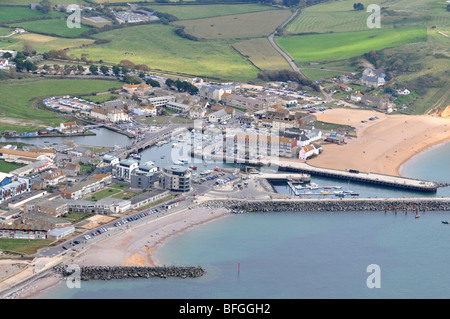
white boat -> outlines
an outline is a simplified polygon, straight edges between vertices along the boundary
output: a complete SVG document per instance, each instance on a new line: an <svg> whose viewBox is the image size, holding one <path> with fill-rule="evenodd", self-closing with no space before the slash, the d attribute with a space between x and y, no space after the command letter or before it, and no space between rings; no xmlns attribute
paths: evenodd
<svg viewBox="0 0 450 319"><path fill-rule="evenodd" d="M318 184L312 183L311 183L309 187L311 189L318 189L319 188Z"/></svg>
<svg viewBox="0 0 450 319"><path fill-rule="evenodd" d="M172 143L172 148L180 148L181 146L175 143L173 145Z"/></svg>

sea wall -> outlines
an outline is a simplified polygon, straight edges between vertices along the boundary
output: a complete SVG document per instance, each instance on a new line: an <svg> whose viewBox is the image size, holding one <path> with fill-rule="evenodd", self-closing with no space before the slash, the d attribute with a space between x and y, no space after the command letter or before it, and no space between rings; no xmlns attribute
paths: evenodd
<svg viewBox="0 0 450 319"><path fill-rule="evenodd" d="M200 267L178 267L174 266L168 267L137 267L115 266L81 266L78 268L73 267L69 269L66 265L62 265L54 267L54 271L66 278L70 276L80 276L79 278L84 281L91 280L108 280L119 279L142 278L160 277L163 278L169 277L190 278L200 277L206 273L206 271Z"/></svg>
<svg viewBox="0 0 450 319"><path fill-rule="evenodd" d="M349 199L345 198L341 199L304 199L258 200L210 200L202 205L212 209L225 208L234 213L251 212L267 212L302 211L364 211L408 211L412 212L431 211L450 211L450 198L408 198L366 199Z"/></svg>

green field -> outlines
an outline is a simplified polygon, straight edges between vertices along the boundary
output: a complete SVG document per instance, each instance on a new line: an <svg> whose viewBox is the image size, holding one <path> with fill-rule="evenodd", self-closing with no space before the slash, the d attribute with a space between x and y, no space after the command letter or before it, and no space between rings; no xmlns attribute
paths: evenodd
<svg viewBox="0 0 450 319"><path fill-rule="evenodd" d="M80 28L69 28L65 19L46 19L44 20L38 20L25 22L15 23L10 24L11 27L20 27L30 32L34 32L64 37L78 37L84 32L90 29L90 28L83 25L80 26Z"/></svg>
<svg viewBox="0 0 450 319"><path fill-rule="evenodd" d="M179 21L173 23L176 25L185 27L185 32L198 38L207 39L241 39L267 36L274 32L278 26L288 19L291 14L291 10L271 10L267 11L210 18Z"/></svg>
<svg viewBox="0 0 450 319"><path fill-rule="evenodd" d="M60 17L65 14L58 12L52 12L48 14L45 14L40 11L34 10L29 9L31 8L23 7L0 7L0 23L10 22L12 21L28 19L33 18L40 18L48 16L51 17ZM0 4L3 2L0 0Z"/></svg>
<svg viewBox="0 0 450 319"><path fill-rule="evenodd" d="M12 118L32 123L32 125L52 126L59 125L62 119L60 115L54 112L36 108L33 102L36 97L46 97L56 95L82 95L87 93L100 92L106 91L111 88L118 88L122 86L118 81L96 80L92 80L54 79L50 80L34 79L32 80L11 80L0 82L0 116ZM3 131L5 126L0 122L0 131Z"/></svg>
<svg viewBox="0 0 450 319"><path fill-rule="evenodd" d="M101 60L110 63L118 63L125 58L137 64L142 63L148 65L152 70L157 71L171 72L179 74L194 75L208 77L213 77L231 80L248 80L256 77L258 71L230 47L231 41L193 41L178 37L174 32L174 27L166 25L153 24L151 25L133 26L96 34L94 38L111 40L110 43L78 49L69 50L68 53L80 57L84 53L89 55L89 59L96 61Z"/></svg>
<svg viewBox="0 0 450 319"><path fill-rule="evenodd" d="M258 4L248 4L230 5L224 4L202 5L158 5L148 5L149 9L160 12L170 14L177 17L178 19L183 20L213 17L230 15L262 11L278 9L277 8Z"/></svg>
<svg viewBox="0 0 450 319"><path fill-rule="evenodd" d="M278 38L277 41L281 48L290 54L294 60L303 62L324 61L331 61L342 60L361 55L372 50L379 50L390 47L398 46L409 43L420 42L426 41L427 37L426 28L403 28L401 29L376 29L368 31L350 32L327 34L319 34Z"/></svg>
<svg viewBox="0 0 450 319"><path fill-rule="evenodd" d="M9 28L4 27L0 27L0 36L6 36L10 34L12 30Z"/></svg>
<svg viewBox="0 0 450 319"><path fill-rule="evenodd" d="M46 239L16 239L2 238L0 241L0 250L10 251L15 253L27 255L35 253L39 249L47 246L52 243L52 240Z"/></svg>
<svg viewBox="0 0 450 319"><path fill-rule="evenodd" d="M237 43L233 44L233 47L241 53L244 57L249 59L255 66L262 70L276 70L285 69L290 70L291 68L289 64L273 47L270 43L267 38L255 38L257 39L244 40Z"/></svg>
<svg viewBox="0 0 450 319"><path fill-rule="evenodd" d="M79 38L72 39L64 38L54 37L32 33L24 33L26 34L16 35L10 38L4 39L0 44L0 49L16 50L21 51L23 48L25 41L31 44L38 54L42 54L51 50L58 50L75 47L80 47L84 44L91 44L95 41L91 39ZM11 43L7 42L11 39Z"/></svg>
<svg viewBox="0 0 450 319"><path fill-rule="evenodd" d="M23 166L21 165L9 162L1 161L0 162L0 172L7 173L8 173L12 171L21 167ZM1 127L1 123L0 125Z"/></svg>

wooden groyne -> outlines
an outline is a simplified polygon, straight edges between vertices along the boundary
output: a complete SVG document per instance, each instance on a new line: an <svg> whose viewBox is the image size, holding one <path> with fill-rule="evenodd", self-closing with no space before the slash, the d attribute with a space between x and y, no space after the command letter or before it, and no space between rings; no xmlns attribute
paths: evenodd
<svg viewBox="0 0 450 319"><path fill-rule="evenodd" d="M138 267L116 266L81 266L78 268L69 267L64 265L60 265L55 267L54 266L54 271L65 278L72 277L79 275L79 279L83 281L92 280L106 280L121 279L144 278L160 277L161 278L173 277L186 278L192 278L199 277L205 274L206 272L202 267L180 267L176 266L162 267Z"/></svg>
<svg viewBox="0 0 450 319"><path fill-rule="evenodd" d="M214 209L225 208L235 213L252 212L279 212L294 211L298 212L307 211L315 211L319 212L324 211L330 212L337 211L376 211L413 212L417 213L425 211L450 211L450 198L373 198L365 199L343 198L335 199L282 199L258 200L220 199L208 201L202 205Z"/></svg>

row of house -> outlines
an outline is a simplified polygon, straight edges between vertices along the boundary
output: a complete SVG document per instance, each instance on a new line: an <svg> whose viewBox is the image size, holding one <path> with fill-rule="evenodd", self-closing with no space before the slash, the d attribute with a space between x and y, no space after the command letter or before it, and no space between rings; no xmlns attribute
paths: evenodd
<svg viewBox="0 0 450 319"><path fill-rule="evenodd" d="M111 184L112 180L112 176L108 174L97 174L92 178L85 181L79 182L61 191L61 197L68 199L79 199L85 196L90 193L94 192L103 188L107 185Z"/></svg>

